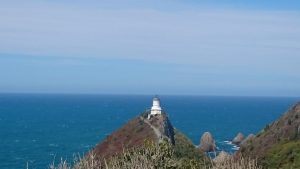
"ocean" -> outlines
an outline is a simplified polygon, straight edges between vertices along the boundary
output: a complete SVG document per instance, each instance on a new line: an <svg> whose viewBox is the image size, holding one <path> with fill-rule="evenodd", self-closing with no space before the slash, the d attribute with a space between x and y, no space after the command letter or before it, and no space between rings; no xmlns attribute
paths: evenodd
<svg viewBox="0 0 300 169"><path fill-rule="evenodd" d="M151 107L153 96L139 95L81 95L71 94L67 95L59 94L0 94L0 169L20 169L24 168L28 165L30 169L43 169L48 167L52 163L58 163L61 159L65 160L72 161L74 155L82 155L102 140L112 132L120 127L132 118ZM200 136L206 131L211 132L216 140L219 150L224 150L230 152L234 152L236 148L228 143L239 131L246 135L259 132L267 124L277 119L292 105L300 100L300 98L276 97L241 97L209 96L160 96L163 109L167 112L174 127L178 129L184 133L193 141L195 145L199 144Z"/></svg>

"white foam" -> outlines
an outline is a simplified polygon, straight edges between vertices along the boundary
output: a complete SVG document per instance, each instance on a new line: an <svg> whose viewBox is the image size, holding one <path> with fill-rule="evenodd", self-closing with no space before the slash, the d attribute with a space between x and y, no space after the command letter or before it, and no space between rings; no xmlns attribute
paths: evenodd
<svg viewBox="0 0 300 169"><path fill-rule="evenodd" d="M235 150L239 150L241 148L237 146L233 146L234 147L231 149Z"/></svg>
<svg viewBox="0 0 300 169"><path fill-rule="evenodd" d="M223 142L229 145L232 145L232 142L230 141L225 141Z"/></svg>

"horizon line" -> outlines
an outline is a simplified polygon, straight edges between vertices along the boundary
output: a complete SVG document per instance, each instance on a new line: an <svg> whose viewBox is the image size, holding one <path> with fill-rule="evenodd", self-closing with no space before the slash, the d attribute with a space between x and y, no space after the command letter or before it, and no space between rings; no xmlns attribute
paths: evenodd
<svg viewBox="0 0 300 169"><path fill-rule="evenodd" d="M98 95L117 96L152 96L154 97L155 95L162 96L175 96L194 97L259 97L264 98L262 97L275 98L299 98L300 100L300 96L294 96L280 95L274 96L276 95L227 95L207 94L174 94L164 93L160 94L154 93L156 94L144 93L112 93L88 92L43 92L5 92L1 91L0 94L1 95Z"/></svg>

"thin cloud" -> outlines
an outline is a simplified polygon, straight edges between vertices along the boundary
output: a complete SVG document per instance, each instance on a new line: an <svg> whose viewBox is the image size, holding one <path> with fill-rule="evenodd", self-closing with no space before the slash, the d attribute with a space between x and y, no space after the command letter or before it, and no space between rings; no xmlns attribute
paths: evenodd
<svg viewBox="0 0 300 169"><path fill-rule="evenodd" d="M46 55L80 57L106 57L146 59L158 59L164 61L197 63L203 59L213 58L222 60L243 55L255 57L275 57L285 52L285 57L292 57L300 53L300 27L299 14L294 12L271 12L222 10L209 10L167 12L152 10L96 10L82 9L78 11L68 7L51 5L43 6L7 6L3 5L0 12L0 52L5 53L15 53L31 55Z"/></svg>
<svg viewBox="0 0 300 169"><path fill-rule="evenodd" d="M196 7L191 9L186 7L182 8L178 7L162 9L152 7L132 7L124 5L112 7L106 4L97 4L97 8L87 3L80 7L76 3L68 2L61 3L55 2L39 2L31 0L24 3L2 3L0 7L0 53L4 53L26 57L30 55L42 58L59 58L67 64L74 59L78 63L82 59L91 59L136 60L153 64L158 63L173 66L175 73L181 66L182 70L180 76L183 80L181 86L195 85L193 89L202 84L209 86L223 84L240 84L254 86L259 81L258 85L265 86L278 82L282 79L290 82L291 89L297 89L300 68L298 64L300 60L300 12L294 11L259 10L216 9ZM161 77L160 80L167 85L171 82L178 83L176 77L170 76L173 72L169 72L164 76L169 78L169 81ZM200 80L193 80L198 73L209 82L205 84ZM284 82L279 82L277 88L284 86ZM145 85L150 83L145 80ZM130 75L135 74L129 71Z"/></svg>

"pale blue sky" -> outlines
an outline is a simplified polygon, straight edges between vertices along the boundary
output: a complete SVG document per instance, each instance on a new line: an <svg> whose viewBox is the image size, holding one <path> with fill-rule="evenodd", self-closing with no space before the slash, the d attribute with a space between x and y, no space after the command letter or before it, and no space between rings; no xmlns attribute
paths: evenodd
<svg viewBox="0 0 300 169"><path fill-rule="evenodd" d="M199 95L239 95L262 96L300 96L300 2L295 0L264 0L239 1L233 0L181 0L153 0L149 1L133 0L113 0L107 1L85 0L30 0L24 1L12 0L8 2L0 1L0 92L67 93L141 94L176 94Z"/></svg>

